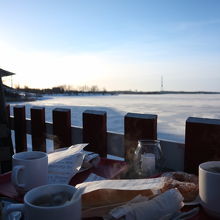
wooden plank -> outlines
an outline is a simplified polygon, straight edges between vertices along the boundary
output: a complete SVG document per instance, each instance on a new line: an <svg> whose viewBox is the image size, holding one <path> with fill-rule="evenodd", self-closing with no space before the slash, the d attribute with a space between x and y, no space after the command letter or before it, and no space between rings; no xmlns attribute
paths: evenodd
<svg viewBox="0 0 220 220"><path fill-rule="evenodd" d="M135 149L136 149L137 145L139 139L152 139L156 140L157 138L157 115L147 114L127 113L124 118L124 141L125 157L126 161L131 162L133 161L133 157Z"/></svg>
<svg viewBox="0 0 220 220"><path fill-rule="evenodd" d="M124 135L122 134L111 132L107 132L107 154L112 155L119 157L124 158L125 153L124 152Z"/></svg>
<svg viewBox="0 0 220 220"><path fill-rule="evenodd" d="M0 159L0 173L3 173L8 171L11 170L12 166L12 161L11 156L12 156L14 152L13 147L11 136L11 133L9 123L8 116L6 108L5 98L1 75L0 78L0 124L1 128L0 137L0 153L4 152L4 155L5 159L3 160ZM2 70L0 71L3 71L2 74L5 72Z"/></svg>
<svg viewBox="0 0 220 220"><path fill-rule="evenodd" d="M71 144L76 144L81 143L83 142L82 137L82 127L71 126ZM52 140L54 139L53 130L53 123L51 122L45 122L46 132L45 130L46 139ZM26 130L27 134L30 134L31 136L31 121L30 119L26 119L26 126L27 124ZM12 117L11 119L12 123L12 127L13 127L13 123L14 119Z"/></svg>
<svg viewBox="0 0 220 220"><path fill-rule="evenodd" d="M160 140L162 151L164 155L166 161L165 162L165 167L174 170L184 171L184 152L185 148L184 143L180 143L173 141L164 140ZM124 158L124 135L119 133L107 132L107 154L113 155L119 157ZM83 142L82 137L83 129L80 127L72 126L71 129L72 134L74 142L71 143L73 144L81 143ZM46 135L48 139L52 140L53 138L53 124L48 122L46 122ZM31 127L31 121L30 119L26 119L27 127L27 134L31 134L31 130L28 127ZM12 126L13 124L13 116L12 119Z"/></svg>
<svg viewBox="0 0 220 220"><path fill-rule="evenodd" d="M0 138L4 138L8 137L10 131L9 130L8 126L5 124L0 124Z"/></svg>
<svg viewBox="0 0 220 220"><path fill-rule="evenodd" d="M54 144L54 149L71 146L71 109L57 108L53 110L53 126Z"/></svg>
<svg viewBox="0 0 220 220"><path fill-rule="evenodd" d="M106 117L106 113L105 111L87 110L83 112L83 142L85 143L89 143L89 144L86 148L86 150L98 153L101 155L99 156L106 157L107 155L107 132Z"/></svg>
<svg viewBox="0 0 220 220"><path fill-rule="evenodd" d="M0 146L0 161L6 162L11 160L12 159L11 156L10 148L2 146L1 148Z"/></svg>
<svg viewBox="0 0 220 220"><path fill-rule="evenodd" d="M45 118L45 108L41 107L32 107L31 110L31 124L32 142L32 149L36 151L42 151L46 152L46 139L45 135L46 131Z"/></svg>
<svg viewBox="0 0 220 220"><path fill-rule="evenodd" d="M184 153L185 147L183 143L179 143L174 141L160 140L160 143L164 159L164 167L173 170L180 171L184 171Z"/></svg>
<svg viewBox="0 0 220 220"><path fill-rule="evenodd" d="M10 112L10 104L7 104L6 107L6 113L8 117L8 124L9 128L11 128L10 125L11 125Z"/></svg>
<svg viewBox="0 0 220 220"><path fill-rule="evenodd" d="M199 164L207 161L220 160L220 120L216 119L198 118L194 117L190 117L186 120L185 141L185 161L184 163L185 171L192 173L198 174L198 168Z"/></svg>
<svg viewBox="0 0 220 220"><path fill-rule="evenodd" d="M26 129L26 123L25 110L25 106L23 105L16 105L18 106L14 106L14 122L15 140L15 144L16 152L28 151L27 150L27 146Z"/></svg>

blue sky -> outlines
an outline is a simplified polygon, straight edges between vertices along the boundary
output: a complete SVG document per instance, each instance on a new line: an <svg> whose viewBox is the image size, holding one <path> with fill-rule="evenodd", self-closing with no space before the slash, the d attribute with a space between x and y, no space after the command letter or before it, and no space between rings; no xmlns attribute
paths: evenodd
<svg viewBox="0 0 220 220"><path fill-rule="evenodd" d="M66 84L75 87L86 85L90 86L97 85L100 89L105 88L109 90L122 90L126 89L150 91L155 90L160 90L160 80L163 75L164 90L180 90L193 91L197 90L220 91L220 0L214 0L77 0L68 1L64 0L20 0L6 1L0 0L0 67L16 73L13 79L14 85L45 88Z"/></svg>

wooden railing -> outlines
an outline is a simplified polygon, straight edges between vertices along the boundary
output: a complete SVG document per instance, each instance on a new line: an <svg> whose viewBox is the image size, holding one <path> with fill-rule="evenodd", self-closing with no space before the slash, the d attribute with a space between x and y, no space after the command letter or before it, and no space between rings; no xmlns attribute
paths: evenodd
<svg viewBox="0 0 220 220"><path fill-rule="evenodd" d="M147 114L143 114L127 113L124 118L124 134L119 134L107 131L107 115L105 111L101 111L87 110L82 113L83 128L72 126L71 121L71 109L55 108L52 112L52 124L45 121L45 107L33 107L30 109L31 113L31 118L27 120L25 106L18 105L13 107L14 116L10 116L10 122L11 130L14 130L15 142L15 148L16 152L27 151L27 134L31 134L32 140L32 150L46 151L46 139L52 139L54 149L65 147L78 143L89 143L87 150L99 153L102 157L106 157L108 154L125 158L128 161L132 161L135 147L136 148L138 139L157 139L157 115ZM176 170L184 170L190 172L197 173L198 165L202 162L210 160L220 160L220 120L216 119L207 119L190 117L186 120L185 139L185 144L165 140L161 140L161 145L166 161L165 163L168 168ZM10 106L8 106L8 112L10 112Z"/></svg>

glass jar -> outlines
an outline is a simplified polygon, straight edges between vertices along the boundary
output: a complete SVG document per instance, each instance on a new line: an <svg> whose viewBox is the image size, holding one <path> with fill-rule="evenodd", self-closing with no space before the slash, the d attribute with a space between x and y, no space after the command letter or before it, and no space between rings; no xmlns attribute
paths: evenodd
<svg viewBox="0 0 220 220"><path fill-rule="evenodd" d="M144 139L142 140L138 140L138 144L134 155L134 165L135 171L139 177L148 177L156 174L159 173L163 166L163 160L161 148L159 140L156 140Z"/></svg>

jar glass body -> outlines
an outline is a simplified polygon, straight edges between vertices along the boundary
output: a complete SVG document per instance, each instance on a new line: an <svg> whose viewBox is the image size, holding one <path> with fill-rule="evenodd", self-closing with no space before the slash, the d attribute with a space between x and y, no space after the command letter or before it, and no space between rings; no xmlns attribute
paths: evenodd
<svg viewBox="0 0 220 220"><path fill-rule="evenodd" d="M135 149L134 160L135 170L139 176L144 177L148 177L157 173L162 169L163 165L163 158L161 149L160 142L159 140L154 140L144 139L142 140L138 140L138 144L136 150Z"/></svg>

